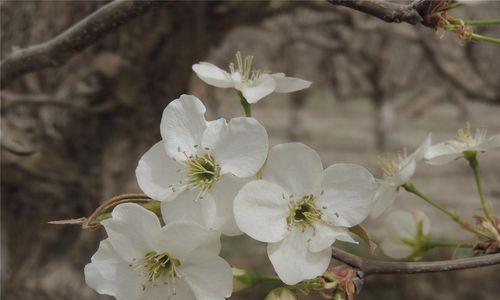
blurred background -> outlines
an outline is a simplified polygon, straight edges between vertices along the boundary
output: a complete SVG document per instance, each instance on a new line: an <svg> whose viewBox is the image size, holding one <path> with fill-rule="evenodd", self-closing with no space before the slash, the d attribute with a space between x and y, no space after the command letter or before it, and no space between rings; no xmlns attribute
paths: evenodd
<svg viewBox="0 0 500 300"><path fill-rule="evenodd" d="M431 131L435 142L456 137L456 131L468 121L475 127L486 126L491 134L500 134L500 47L484 43L461 44L453 34L438 35L428 28L403 24L390 24L349 9L318 2L251 1L247 2L172 2L154 9L119 28L61 67L24 75L1 89L1 295L3 299L111 299L96 294L84 284L83 269L104 236L103 231L87 232L76 226L48 226L47 221L88 216L102 200L118 194L139 191L134 173L138 158L160 138L159 127L162 110L172 100L184 93L197 95L208 108L208 119L239 117L242 113L235 91L211 88L193 75L191 64L207 60L225 69L237 51L254 56L255 67L313 81L311 88L299 93L269 96L254 106L254 116L268 129L271 145L299 140L317 150L326 166L338 162L350 162L364 165L378 176L377 156L406 148L412 152ZM359 299L499 299L500 266L428 275L374 276L367 278ZM1 1L1 59L14 50L43 42L57 35L108 2ZM472 215L481 211L471 171L463 160L441 167L419 166L414 182L416 186L472 220ZM242 237L224 238L223 255L233 265L264 273L273 273L263 244ZM422 209L430 216L434 239L464 241L469 237L447 218L414 197L402 195L394 208ZM500 152L481 155L480 160L486 192L498 216L500 205ZM487 1L454 10L454 14L467 19L499 18L500 2ZM376 242L384 238L384 215L377 220L368 220L364 225ZM467 256L471 252L451 250L432 251L425 259L446 259ZM250 293L235 294L232 299L263 299L270 286L261 285ZM478 33L500 36L499 28L477 28ZM368 255L366 249L357 247L356 253ZM316 294L300 299L320 299Z"/></svg>

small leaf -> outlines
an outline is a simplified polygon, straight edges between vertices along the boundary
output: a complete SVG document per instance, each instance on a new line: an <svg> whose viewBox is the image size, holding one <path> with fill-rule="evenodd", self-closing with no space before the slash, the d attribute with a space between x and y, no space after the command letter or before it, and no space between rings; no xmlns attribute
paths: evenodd
<svg viewBox="0 0 500 300"><path fill-rule="evenodd" d="M356 235L360 238L368 245L371 252L374 253L374 252L378 246L374 242L370 240L369 236L365 229L360 225L358 225L348 228L348 230Z"/></svg>

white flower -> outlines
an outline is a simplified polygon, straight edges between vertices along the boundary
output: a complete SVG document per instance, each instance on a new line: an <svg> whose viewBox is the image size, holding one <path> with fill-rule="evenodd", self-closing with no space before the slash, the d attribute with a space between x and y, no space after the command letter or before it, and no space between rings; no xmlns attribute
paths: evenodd
<svg viewBox="0 0 500 300"><path fill-rule="evenodd" d="M387 208L391 206L396 198L400 186L409 181L415 172L417 162L422 160L431 143L431 135L430 133L424 141L415 152L410 155L402 154L393 159L389 158L381 158L379 163L382 170L384 178L380 182L379 188L375 197L372 209L371 216L373 218L380 216Z"/></svg>
<svg viewBox="0 0 500 300"><path fill-rule="evenodd" d="M309 87L311 82L297 78L291 77L287 77L282 73L266 74L268 73L258 70L252 70L252 64L253 56L247 56L242 59L241 52L236 52L237 69L232 62L229 67L230 72L227 72L208 62L201 62L192 66L193 70L201 80L208 84L221 88L233 88L241 92L248 103L255 103L273 92L282 93L289 93L301 90Z"/></svg>
<svg viewBox="0 0 500 300"><path fill-rule="evenodd" d="M267 156L268 148L268 137L265 129L256 119L243 117L231 119L229 124L223 119L207 122L204 115L206 109L198 98L188 95L183 95L178 99L172 101L164 110L161 122L161 133L163 140L159 142L143 155L138 164L136 175L139 185L145 194L154 199L162 201L161 210L166 224L178 220L190 220L229 235L241 234L235 223L233 213L233 200L240 188L254 176L262 166Z"/></svg>
<svg viewBox="0 0 500 300"><path fill-rule="evenodd" d="M460 129L456 140L450 140L431 146L428 150L425 156L426 162L432 165L440 165L448 163L464 156L464 152L471 151L485 152L493 149L500 148L500 135L492 136L488 138L486 129L477 129L474 135L471 132L469 123L467 123L465 129Z"/></svg>
<svg viewBox="0 0 500 300"><path fill-rule="evenodd" d="M381 248L385 255L395 259L401 259L409 257L413 255L418 256L424 253L419 253L419 241L426 238L430 229L430 220L423 212L417 211L412 213L405 211L393 211L387 218L387 238L380 244Z"/></svg>
<svg viewBox="0 0 500 300"><path fill-rule="evenodd" d="M318 154L312 149L300 143L289 143L275 146L271 149L263 171L263 179L246 184L236 196L234 208L236 221L241 230L256 240L268 243L267 249L269 257L280 279L287 284L292 285L303 280L313 278L322 274L328 267L331 255L331 245L337 240L356 243L347 232L347 227L355 226L364 220L369 213L376 186L375 179L364 167L351 164L335 164L324 170Z"/></svg>
<svg viewBox="0 0 500 300"><path fill-rule="evenodd" d="M231 295L232 287L232 273L229 264L218 256L220 249L220 241L218 232L206 230L199 225L191 222L176 222L162 228L159 220L155 214L136 204L126 203L117 206L112 213L112 218L101 222L109 237L101 242L99 248L85 268L85 275L86 283L99 293L113 296L119 300L157 300L161 299L182 300L224 299Z"/></svg>

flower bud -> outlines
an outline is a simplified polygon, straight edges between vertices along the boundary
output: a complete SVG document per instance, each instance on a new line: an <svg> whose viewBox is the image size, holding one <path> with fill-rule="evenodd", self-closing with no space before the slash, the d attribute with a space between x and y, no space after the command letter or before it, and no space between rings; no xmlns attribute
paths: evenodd
<svg viewBox="0 0 500 300"><path fill-rule="evenodd" d="M286 288L277 288L273 290L265 297L265 300L297 300L297 298L295 294L293 292Z"/></svg>

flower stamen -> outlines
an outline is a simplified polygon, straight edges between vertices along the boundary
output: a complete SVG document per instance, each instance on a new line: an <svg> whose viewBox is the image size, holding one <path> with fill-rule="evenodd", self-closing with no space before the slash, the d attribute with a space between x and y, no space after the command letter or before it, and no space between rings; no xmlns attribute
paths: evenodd
<svg viewBox="0 0 500 300"><path fill-rule="evenodd" d="M213 157L208 152L207 154L201 155L190 156L187 161L187 167L188 171L187 174L188 182L185 187L190 188L198 188L200 191L196 199L197 200L204 197L202 196L213 187L220 177L220 167L215 161Z"/></svg>
<svg viewBox="0 0 500 300"><path fill-rule="evenodd" d="M268 72L261 70L253 70L252 67L253 60L253 56L245 56L244 58L239 50L235 55L237 68L235 68L235 63L229 63L229 69L231 74L238 73L241 75L241 82L245 84L251 84L257 80L261 75Z"/></svg>
<svg viewBox="0 0 500 300"><path fill-rule="evenodd" d="M296 201L291 201L289 205L290 213L289 217L287 218L287 222L288 226L298 226L303 229L317 221L321 220L321 211L318 209L316 207L313 195L307 195Z"/></svg>

